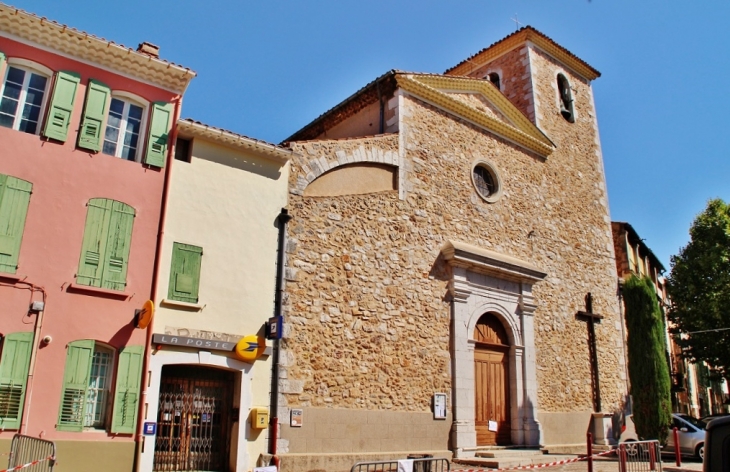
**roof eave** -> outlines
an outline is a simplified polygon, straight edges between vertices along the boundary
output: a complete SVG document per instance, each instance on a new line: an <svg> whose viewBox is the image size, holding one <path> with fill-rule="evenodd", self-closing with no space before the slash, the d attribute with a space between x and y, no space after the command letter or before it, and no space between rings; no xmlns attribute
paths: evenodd
<svg viewBox="0 0 730 472"><path fill-rule="evenodd" d="M246 151L258 156L271 160L281 165L285 165L296 154L293 150L283 148L267 142L254 139L221 129L200 123L183 120L178 120L178 132L187 137L198 138L208 140L232 149Z"/></svg>
<svg viewBox="0 0 730 472"><path fill-rule="evenodd" d="M0 2L0 34L5 33L11 37L62 53L89 63L95 64L147 82L173 92L182 94L196 74L190 69L136 51L132 49L35 15Z"/></svg>

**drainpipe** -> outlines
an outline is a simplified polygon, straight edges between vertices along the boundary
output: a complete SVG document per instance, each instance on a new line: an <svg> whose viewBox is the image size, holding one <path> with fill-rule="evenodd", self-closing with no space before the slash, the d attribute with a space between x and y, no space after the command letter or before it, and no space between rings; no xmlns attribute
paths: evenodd
<svg viewBox="0 0 730 472"><path fill-rule="evenodd" d="M280 339L275 339L273 349L273 358L271 383L270 422L270 438L269 453L273 456L272 461L278 468L279 462L277 455L277 439L279 430L278 411L278 385L280 350ZM277 268L276 279L274 316L282 316L282 300L285 254L286 225L293 218L288 213L288 209L282 208L280 213L277 218L278 230Z"/></svg>
<svg viewBox="0 0 730 472"><path fill-rule="evenodd" d="M46 293L43 288L31 283L23 281L17 282L27 286L31 291L31 305L33 301L33 294L40 291L42 295L42 301L44 306L42 310L36 312L36 319L34 325L34 332L31 347L31 356L29 362L29 368L26 383L26 394L24 399L24 403L21 415L21 423L17 434L26 434L31 410L31 406L34 381L34 372L41 340L41 336L46 300Z"/></svg>
<svg viewBox="0 0 730 472"><path fill-rule="evenodd" d="M172 165L174 160L174 149L178 132L178 122L182 96L178 96L175 103L171 133L168 144L167 166L163 188L160 217L156 245L154 268L150 297L154 303L155 300L158 282L158 276L161 262L162 244L167 213L169 189L171 180ZM147 326L146 331L145 354L143 358L141 392L138 410L137 430L135 438L136 449L134 470L139 471L144 440L143 431L143 423L147 401L147 392L149 380L149 364L151 352L151 343L153 331L154 320Z"/></svg>

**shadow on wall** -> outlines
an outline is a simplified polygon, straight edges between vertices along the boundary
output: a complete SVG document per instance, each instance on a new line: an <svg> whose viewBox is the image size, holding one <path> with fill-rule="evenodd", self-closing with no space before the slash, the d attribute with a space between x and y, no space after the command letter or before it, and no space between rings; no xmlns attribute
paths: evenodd
<svg viewBox="0 0 730 472"><path fill-rule="evenodd" d="M256 174L269 179L276 180L280 179L284 165L278 162L264 157L258 157L251 153L245 153L241 151L233 150L223 147L201 142L195 144L193 155L195 158L205 160L231 168L237 169Z"/></svg>

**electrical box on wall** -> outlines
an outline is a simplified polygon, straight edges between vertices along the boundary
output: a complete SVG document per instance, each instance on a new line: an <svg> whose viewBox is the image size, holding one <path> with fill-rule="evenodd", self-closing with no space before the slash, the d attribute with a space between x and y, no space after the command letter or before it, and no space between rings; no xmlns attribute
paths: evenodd
<svg viewBox="0 0 730 472"><path fill-rule="evenodd" d="M269 420L269 414L268 409L259 407L255 408L252 408L250 416L250 421L252 429L264 429L268 426Z"/></svg>

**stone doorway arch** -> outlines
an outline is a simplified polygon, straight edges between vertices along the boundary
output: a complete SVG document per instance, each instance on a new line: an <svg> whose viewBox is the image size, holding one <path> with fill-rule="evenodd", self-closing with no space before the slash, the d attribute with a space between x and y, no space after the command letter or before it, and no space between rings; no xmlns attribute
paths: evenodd
<svg viewBox="0 0 730 472"><path fill-rule="evenodd" d="M452 319L451 340L453 375L453 420L451 436L451 447L456 457L473 457L477 448L475 354L478 342L473 335L480 319L486 312L498 320L508 341L506 370L509 384L509 430L510 442L514 445L536 446L540 444L541 435L539 423L536 418L537 396L533 315L536 307L532 294L532 286L547 275L531 264L515 258L464 243L448 241L441 250L442 257L451 268L450 290L452 297Z"/></svg>

